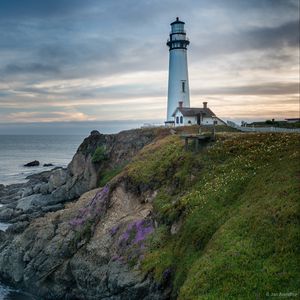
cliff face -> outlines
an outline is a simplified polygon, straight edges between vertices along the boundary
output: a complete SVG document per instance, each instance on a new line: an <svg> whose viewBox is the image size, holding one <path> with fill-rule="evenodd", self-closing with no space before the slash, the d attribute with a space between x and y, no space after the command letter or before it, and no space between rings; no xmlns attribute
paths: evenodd
<svg viewBox="0 0 300 300"><path fill-rule="evenodd" d="M167 130L145 129L142 130L131 130L118 133L120 134L110 135L105 135L95 132L85 139L78 149L67 169L65 177L60 175L53 174L49 181L49 190L55 198L73 199L80 196L83 193L91 189L96 187L101 177L101 171L107 170L112 170L124 165L131 160L134 155L146 145L153 141L159 135L167 134ZM106 158L99 162L93 162L93 156L98 147L103 149ZM55 191L51 190L53 185L56 189ZM55 184L57 176L59 178L58 182ZM65 180L59 180L63 177Z"/></svg>
<svg viewBox="0 0 300 300"><path fill-rule="evenodd" d="M134 155L147 144L167 134L168 130L160 129L129 130L115 135L103 135L95 132L85 139L78 149L67 169L57 169L32 176L27 184L15 185L1 188L0 201L5 204L0 210L0 219L14 224L5 233L1 233L0 260L0 277L23 288L48 299L89 299L100 298L115 299L160 299L164 297L157 285L138 271L128 267L129 260L133 265L138 262L144 251L143 241L154 228L150 217L152 205L127 191L125 182L120 181L113 186L95 190L103 173L123 166L131 160ZM103 148L105 152L105 159L101 161L93 161L97 148ZM132 234L138 235L136 241L132 240ZM80 196L79 200L70 202ZM131 241L127 238L130 233Z"/></svg>
<svg viewBox="0 0 300 300"><path fill-rule="evenodd" d="M12 236L2 244L0 258L0 270L2 278L12 281L25 289L46 299L164 299L163 293L153 281L138 270L129 266L129 262L137 264L144 251L144 241L149 233L153 232L153 225L150 216L153 206L149 203L143 203L139 197L126 191L124 183L120 182L111 190L107 187L90 191L81 196L79 200L73 203L69 203L66 208L34 220L22 234Z"/></svg>
<svg viewBox="0 0 300 300"><path fill-rule="evenodd" d="M210 298L215 299L234 298L264 298L267 293L297 290L299 274L297 269L299 222L298 198L299 156L299 136L284 134L217 134L217 141L197 153L184 150L183 142L178 135L163 131L127 132L123 137L92 135L81 145L68 168L65 183L58 186L57 190L73 180L74 191L89 189L90 182L96 177L131 159L121 172L103 187L89 191L76 200L70 201L54 211L36 215L21 201L17 201L22 216L30 216L24 228L13 228L0 235L0 277L9 281L46 299L193 299ZM100 146L99 157L105 157L99 165L92 162L95 152ZM52 173L39 175L48 184ZM50 200L52 194L45 194ZM35 198L34 203L41 204ZM15 185L12 190L19 189Z"/></svg>
<svg viewBox="0 0 300 300"><path fill-rule="evenodd" d="M58 210L63 208L65 202L78 198L85 192L97 187L103 175L116 172L114 170L121 170L124 165L130 161L137 152L156 138L165 135L168 131L161 129L142 129L121 132L113 135L105 135L95 132L85 139L78 149L72 160L66 169L59 168L31 176L28 183L2 187L0 191L0 203L6 204L0 210L0 220L14 224L10 229L11 232L19 232L25 229L31 220L44 215L45 213ZM105 159L94 162L93 157L98 148L104 149Z"/></svg>

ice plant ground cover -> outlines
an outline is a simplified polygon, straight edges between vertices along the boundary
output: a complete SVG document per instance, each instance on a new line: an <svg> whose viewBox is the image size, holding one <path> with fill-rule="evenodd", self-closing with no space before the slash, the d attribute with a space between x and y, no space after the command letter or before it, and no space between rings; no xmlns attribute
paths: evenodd
<svg viewBox="0 0 300 300"><path fill-rule="evenodd" d="M134 184L158 191L157 196L154 200L154 215L160 225L144 242L150 246L141 265L145 272L153 272L156 280L162 282L167 273L171 279L173 288L173 296L182 299L264 299L268 293L299 292L300 281L299 264L299 181L300 167L299 146L299 134L287 134L228 133L217 135L217 142L197 154L184 151L183 143L178 136L169 136L162 140L146 147L125 170ZM170 235L171 226L177 223L182 224L177 233Z"/></svg>

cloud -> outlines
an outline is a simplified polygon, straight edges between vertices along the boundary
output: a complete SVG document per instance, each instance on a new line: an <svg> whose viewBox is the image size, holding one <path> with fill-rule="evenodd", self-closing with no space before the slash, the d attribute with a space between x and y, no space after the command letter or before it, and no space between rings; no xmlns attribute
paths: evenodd
<svg viewBox="0 0 300 300"><path fill-rule="evenodd" d="M29 63L27 64L9 64L5 66L4 71L6 75L10 75L29 74L35 73L40 75L43 74L55 75L61 72L58 66L49 65L45 64L37 63Z"/></svg>
<svg viewBox="0 0 300 300"><path fill-rule="evenodd" d="M193 93L197 95L199 94L204 95L278 95L295 94L299 94L299 83L290 83L275 82L271 83L268 83L252 85L239 86L225 87L216 87L193 90Z"/></svg>
<svg viewBox="0 0 300 300"><path fill-rule="evenodd" d="M44 0L29 0L23 3L17 0L2 0L0 4L0 112L1 121L10 116L9 123L13 120L48 120L70 119L72 115L79 119L108 118L151 118L151 114L162 118L165 114L167 86L168 50L165 43L168 36L169 24L177 15L186 21L187 33L191 40L191 44L188 50L192 103L201 103L201 96L219 98L226 101L223 107L214 99L219 114L228 114L225 107L229 103L233 107L232 116L244 109L238 96L244 97L242 103L249 101L255 106L259 101L266 103L266 112L272 105L271 96L280 96L280 100L295 108L290 96L300 93L296 85L299 80L298 51L299 29L298 0L230 0L226 1L220 0L211 1L201 0L174 1L102 0ZM285 111L292 110L286 105Z"/></svg>
<svg viewBox="0 0 300 300"><path fill-rule="evenodd" d="M88 116L81 112L63 112L61 111L44 113L46 112L39 112L33 111L31 112L19 112L11 113L5 116L2 116L2 122L14 122L16 119L19 122L29 123L34 122L38 122L42 123L47 122L58 122L62 121L66 122L75 121L84 121L95 120L89 116Z"/></svg>

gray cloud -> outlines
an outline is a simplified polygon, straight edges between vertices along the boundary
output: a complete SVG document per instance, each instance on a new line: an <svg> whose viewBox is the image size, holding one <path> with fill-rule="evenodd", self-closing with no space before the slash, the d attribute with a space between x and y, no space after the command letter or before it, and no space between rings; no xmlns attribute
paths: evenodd
<svg viewBox="0 0 300 300"><path fill-rule="evenodd" d="M26 64L10 64L6 65L4 69L4 73L7 75L15 75L22 74L35 73L40 75L45 74L49 74L51 75L60 73L60 71L59 66L50 65L39 63L30 63Z"/></svg>
<svg viewBox="0 0 300 300"><path fill-rule="evenodd" d="M164 1L154 0L149 1L131 0L85 0L29 0L22 2L18 0L2 0L0 4L0 104L2 108L7 103L7 111L13 110L12 106L26 101L30 106L60 101L69 105L93 99L101 104L103 99L111 101L111 110L122 103L135 102L137 98L157 97L165 97L167 82L143 83L133 81L122 84L118 82L109 87L79 84L68 86L67 82L75 79L92 82L96 78L97 82L106 81L108 76L116 78L123 74L134 74L138 72L154 72L167 70L168 52L165 42L169 32L169 23L178 15L186 21L187 32L191 40L189 51L190 69L203 78L213 69L215 73L211 80L220 79L218 74L226 74L228 82L237 81L234 87L224 86L224 82L214 82L214 89L201 87L192 91L192 95L286 95L300 92L294 83L277 82L272 75L294 69L299 59L298 53L299 41L299 0L217 0L213 1L201 0L168 0ZM251 83L243 81L239 75L263 70L266 77L261 84L261 78L253 79ZM58 81L57 87L43 87L46 81ZM59 80L64 80L65 89L59 86ZM85 114L93 113L91 109L86 108ZM145 111L151 109L150 104L145 105ZM137 105L141 111L142 105Z"/></svg>
<svg viewBox="0 0 300 300"><path fill-rule="evenodd" d="M299 83L289 83L273 82L271 83L266 83L262 84L252 85L251 84L243 86L223 87L218 87L198 89L193 89L193 94L197 95L278 95L295 94L299 94Z"/></svg>
<svg viewBox="0 0 300 300"><path fill-rule="evenodd" d="M272 27L264 27L252 28L247 30L243 30L233 33L221 34L217 34L212 38L207 41L199 42L194 45L198 53L202 53L205 57L216 56L223 54L231 54L254 50L272 50L276 49L279 51L286 47L291 47L298 48L299 46L300 33L299 26L299 20L297 20Z"/></svg>

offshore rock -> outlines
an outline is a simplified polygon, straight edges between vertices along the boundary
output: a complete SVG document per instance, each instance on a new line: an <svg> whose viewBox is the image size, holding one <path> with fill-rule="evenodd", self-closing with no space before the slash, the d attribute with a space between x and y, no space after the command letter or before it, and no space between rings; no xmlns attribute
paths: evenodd
<svg viewBox="0 0 300 300"><path fill-rule="evenodd" d="M28 163L24 164L24 167L28 167L39 166L40 164L40 162L36 160L32 161Z"/></svg>

